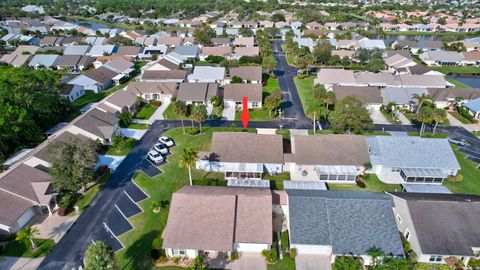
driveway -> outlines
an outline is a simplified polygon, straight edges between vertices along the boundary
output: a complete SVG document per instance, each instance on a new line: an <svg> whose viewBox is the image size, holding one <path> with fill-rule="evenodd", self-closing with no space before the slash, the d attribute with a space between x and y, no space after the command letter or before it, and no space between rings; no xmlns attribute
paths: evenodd
<svg viewBox="0 0 480 270"><path fill-rule="evenodd" d="M222 114L222 120L232 121L235 120L235 107L233 106L225 106L223 111Z"/></svg>
<svg viewBox="0 0 480 270"><path fill-rule="evenodd" d="M331 261L330 256L325 255L309 254L300 254L295 258L296 268L298 270L331 270Z"/></svg>
<svg viewBox="0 0 480 270"><path fill-rule="evenodd" d="M146 132L147 130L132 129L126 128L120 128L119 130L122 135L129 138L133 138L138 140L141 139Z"/></svg>
<svg viewBox="0 0 480 270"><path fill-rule="evenodd" d="M19 270L36 270L39 266L43 260L45 258L29 258L9 257L5 257L1 256L0 259L0 269Z"/></svg>
<svg viewBox="0 0 480 270"><path fill-rule="evenodd" d="M148 120L148 124L150 124L151 125L154 121L159 120L163 120L164 118L163 114L164 112L170 104L172 102L169 100L166 102L162 101L161 105L157 108L157 109Z"/></svg>
<svg viewBox="0 0 480 270"><path fill-rule="evenodd" d="M267 266L266 262L264 258L261 254L255 253L242 253L239 259L231 264L231 269L234 270L266 270Z"/></svg>
<svg viewBox="0 0 480 270"><path fill-rule="evenodd" d="M374 124L390 124L383 114L382 114L380 110L372 109L370 109L369 112Z"/></svg>
<svg viewBox="0 0 480 270"><path fill-rule="evenodd" d="M67 216L60 216L55 213L53 215L47 216L37 216L28 223L39 230L38 238L47 239L51 239L58 243L59 241L70 228L78 217L78 215L73 217Z"/></svg>
<svg viewBox="0 0 480 270"><path fill-rule="evenodd" d="M106 165L113 171L115 171L125 158L125 156L118 156L102 155L98 155L97 167L104 165Z"/></svg>

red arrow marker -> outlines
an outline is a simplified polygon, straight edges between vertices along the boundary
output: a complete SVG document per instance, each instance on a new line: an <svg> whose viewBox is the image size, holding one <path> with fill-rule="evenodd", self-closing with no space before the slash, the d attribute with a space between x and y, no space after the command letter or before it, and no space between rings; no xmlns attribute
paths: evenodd
<svg viewBox="0 0 480 270"><path fill-rule="evenodd" d="M245 95L243 98L243 110L240 116L243 124L244 129L245 128L247 128L249 119L250 119L250 114L248 112L248 99Z"/></svg>

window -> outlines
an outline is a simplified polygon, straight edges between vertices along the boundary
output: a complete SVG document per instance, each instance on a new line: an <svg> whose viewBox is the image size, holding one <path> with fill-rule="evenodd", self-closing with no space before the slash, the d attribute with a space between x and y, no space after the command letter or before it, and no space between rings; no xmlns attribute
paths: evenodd
<svg viewBox="0 0 480 270"><path fill-rule="evenodd" d="M432 255L429 259L430 262L442 262L443 256L437 255Z"/></svg>
<svg viewBox="0 0 480 270"><path fill-rule="evenodd" d="M258 102L252 102L252 107L254 108L258 108Z"/></svg>
<svg viewBox="0 0 480 270"><path fill-rule="evenodd" d="M400 215L398 213L396 216L398 222L401 223L402 223L402 219Z"/></svg>
<svg viewBox="0 0 480 270"><path fill-rule="evenodd" d="M405 233L404 235L406 240L409 241L410 233L408 229L407 230L406 228Z"/></svg>
<svg viewBox="0 0 480 270"><path fill-rule="evenodd" d="M172 249L172 251L173 255L180 256L185 256L186 254L186 250L182 249Z"/></svg>
<svg viewBox="0 0 480 270"><path fill-rule="evenodd" d="M391 171L394 172L400 172L400 168L396 167L392 167Z"/></svg>
<svg viewBox="0 0 480 270"><path fill-rule="evenodd" d="M242 106L242 102L235 102L237 107L241 107Z"/></svg>

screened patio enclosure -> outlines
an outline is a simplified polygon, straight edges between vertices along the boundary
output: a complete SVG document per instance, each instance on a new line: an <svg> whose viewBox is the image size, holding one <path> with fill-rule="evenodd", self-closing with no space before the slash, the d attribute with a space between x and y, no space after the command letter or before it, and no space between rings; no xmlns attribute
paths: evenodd
<svg viewBox="0 0 480 270"><path fill-rule="evenodd" d="M359 173L359 170L354 166L315 166L315 170L318 175L320 181L355 181L356 177Z"/></svg>
<svg viewBox="0 0 480 270"><path fill-rule="evenodd" d="M263 164L249 163L225 163L224 165L225 177L228 179L261 179L264 171Z"/></svg>
<svg viewBox="0 0 480 270"><path fill-rule="evenodd" d="M441 184L444 179L448 177L448 174L444 172L440 169L418 168L401 168L400 172L400 176L402 177L405 182L422 183L436 183Z"/></svg>

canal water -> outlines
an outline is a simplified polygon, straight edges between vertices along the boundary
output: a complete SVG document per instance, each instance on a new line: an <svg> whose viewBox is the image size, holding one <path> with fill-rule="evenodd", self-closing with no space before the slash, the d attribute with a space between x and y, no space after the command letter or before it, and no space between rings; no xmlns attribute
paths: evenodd
<svg viewBox="0 0 480 270"><path fill-rule="evenodd" d="M480 88L480 77L475 77L457 76L448 76L448 78L451 78L463 83L471 87L476 88Z"/></svg>

